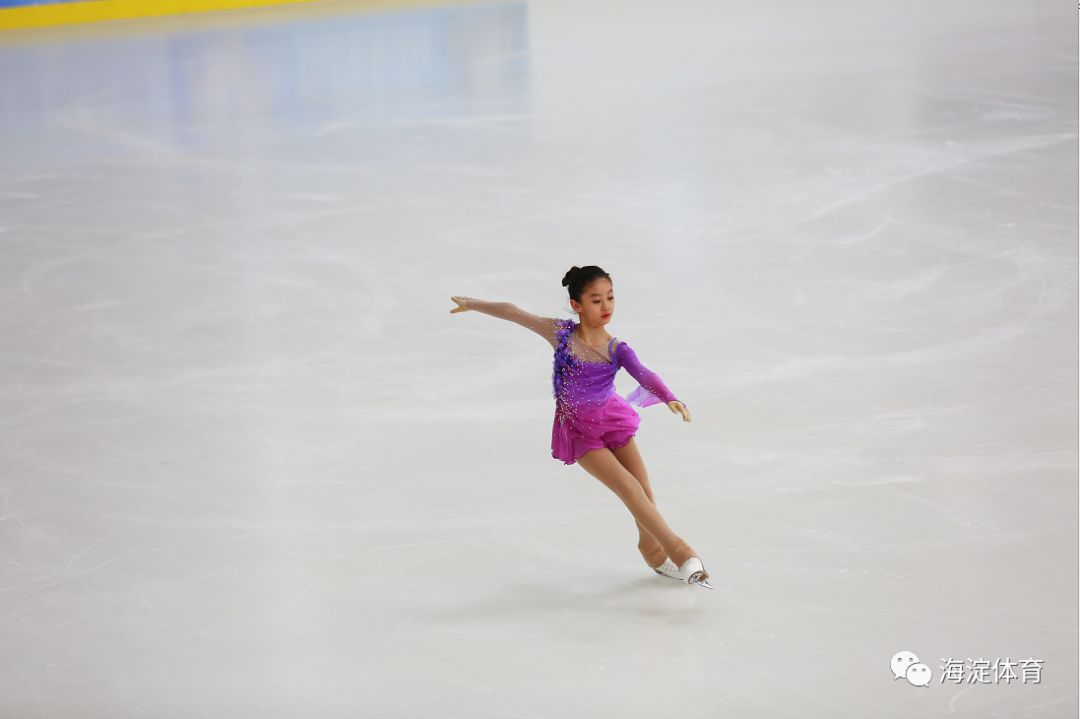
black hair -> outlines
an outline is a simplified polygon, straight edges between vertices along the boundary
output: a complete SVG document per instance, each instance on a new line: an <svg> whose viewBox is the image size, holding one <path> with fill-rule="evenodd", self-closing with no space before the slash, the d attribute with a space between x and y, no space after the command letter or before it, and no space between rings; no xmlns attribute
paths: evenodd
<svg viewBox="0 0 1080 719"><path fill-rule="evenodd" d="M581 295L585 287L595 280L601 278L605 278L611 280L610 275L601 268L594 265L582 267L574 266L567 272L562 281L562 286L568 287L569 298L581 303Z"/></svg>

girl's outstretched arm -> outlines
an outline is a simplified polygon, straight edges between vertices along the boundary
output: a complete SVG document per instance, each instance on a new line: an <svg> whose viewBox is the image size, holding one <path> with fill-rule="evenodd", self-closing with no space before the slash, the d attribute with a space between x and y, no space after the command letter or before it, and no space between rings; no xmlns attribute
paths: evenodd
<svg viewBox="0 0 1080 719"><path fill-rule="evenodd" d="M640 397L642 401L639 406L647 406L661 402L669 402L677 399L657 374L643 365L632 348L622 341L616 349L617 358L620 366L625 368L632 377L637 380L643 392L634 391L635 398Z"/></svg>
<svg viewBox="0 0 1080 719"><path fill-rule="evenodd" d="M674 395L657 374L646 367L641 363L633 349L624 342L620 342L615 351L618 364L626 369L639 384L626 398L630 403L645 407L663 402L674 412L681 414L685 422L690 420L689 411L681 401Z"/></svg>
<svg viewBox="0 0 1080 719"><path fill-rule="evenodd" d="M510 302L493 302L465 296L451 296L451 299L457 303L458 307L450 310L451 313L473 310L502 319L512 321L538 334L554 347L557 341L555 333L558 328L558 320L554 318L537 316L522 309Z"/></svg>

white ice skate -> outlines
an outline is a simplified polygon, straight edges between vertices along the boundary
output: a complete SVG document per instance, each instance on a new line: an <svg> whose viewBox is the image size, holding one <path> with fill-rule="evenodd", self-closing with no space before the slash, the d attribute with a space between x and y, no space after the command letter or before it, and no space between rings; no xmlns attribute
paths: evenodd
<svg viewBox="0 0 1080 719"><path fill-rule="evenodd" d="M664 562L657 567L652 568L659 575L674 579L678 581L684 581L680 575L678 566L674 564L670 558L665 558Z"/></svg>
<svg viewBox="0 0 1080 719"><path fill-rule="evenodd" d="M685 561L678 569L679 579L689 584L693 584L704 588L715 589L707 580L709 575L705 570L699 557L693 556Z"/></svg>

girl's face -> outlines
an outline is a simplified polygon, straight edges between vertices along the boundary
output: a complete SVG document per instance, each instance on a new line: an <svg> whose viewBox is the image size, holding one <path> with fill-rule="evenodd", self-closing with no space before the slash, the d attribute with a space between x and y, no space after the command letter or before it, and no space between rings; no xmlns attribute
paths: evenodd
<svg viewBox="0 0 1080 719"><path fill-rule="evenodd" d="M599 278L588 285L583 291L581 297L581 303L571 300L571 305L580 315L579 319L581 323L597 326L602 326L609 322L614 311L615 301L611 281L605 278Z"/></svg>

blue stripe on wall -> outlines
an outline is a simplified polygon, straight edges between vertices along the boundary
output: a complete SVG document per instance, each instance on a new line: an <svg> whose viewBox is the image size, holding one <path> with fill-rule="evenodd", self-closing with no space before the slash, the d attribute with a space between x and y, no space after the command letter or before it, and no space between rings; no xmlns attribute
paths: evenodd
<svg viewBox="0 0 1080 719"><path fill-rule="evenodd" d="M0 0L0 8L21 7L37 5L56 4L76 1L74 0Z"/></svg>

